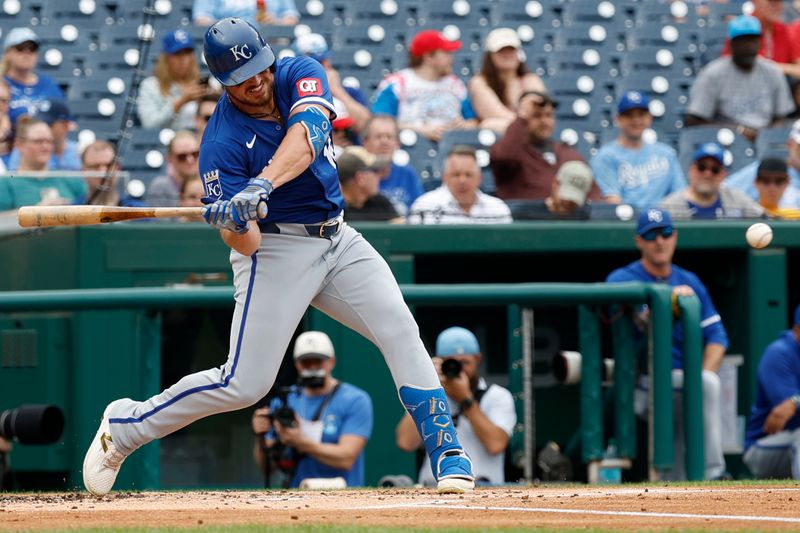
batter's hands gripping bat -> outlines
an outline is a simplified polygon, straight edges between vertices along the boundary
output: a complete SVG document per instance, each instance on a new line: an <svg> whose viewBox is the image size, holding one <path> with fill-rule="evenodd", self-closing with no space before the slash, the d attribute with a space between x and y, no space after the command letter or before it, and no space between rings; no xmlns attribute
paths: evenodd
<svg viewBox="0 0 800 533"><path fill-rule="evenodd" d="M18 212L18 224L23 227L39 227L88 225L147 218L157 218L190 217L200 219L204 207L126 207L81 205L79 206L29 206L21 207Z"/></svg>

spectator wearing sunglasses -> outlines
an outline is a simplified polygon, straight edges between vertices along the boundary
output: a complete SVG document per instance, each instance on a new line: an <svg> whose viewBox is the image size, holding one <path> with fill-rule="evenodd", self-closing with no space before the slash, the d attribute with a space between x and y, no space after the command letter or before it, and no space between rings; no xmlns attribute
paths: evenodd
<svg viewBox="0 0 800 533"><path fill-rule="evenodd" d="M8 115L14 125L21 115L34 115L48 99L64 100L64 95L58 85L52 78L36 72L38 59L39 39L36 33L29 28L19 27L10 30L5 38L3 58L0 62L0 72L4 77L11 91Z"/></svg>
<svg viewBox="0 0 800 533"><path fill-rule="evenodd" d="M148 189L146 200L147 206L158 207L172 207L180 205L180 193L186 180L199 179L199 144L195 133L187 130L182 130L177 132L175 136L169 144L167 155L167 174L154 178Z"/></svg>
<svg viewBox="0 0 800 533"><path fill-rule="evenodd" d="M719 144L712 142L700 145L696 150L688 172L689 184L685 189L678 191L666 197L659 207L669 210L677 219L687 219L758 218L764 216L764 209L740 190L733 188L722 188L721 186L727 175L724 160L724 150Z"/></svg>
<svg viewBox="0 0 800 533"><path fill-rule="evenodd" d="M196 128L198 142L201 143L207 125L215 109L218 102L219 96L213 93L204 95L199 101L195 118L195 130Z"/></svg>
<svg viewBox="0 0 800 533"><path fill-rule="evenodd" d="M721 386L718 372L728 345L728 336L706 288L695 274L676 265L672 261L677 244L678 235L669 212L661 209L643 209L638 220L635 243L641 255L640 259L614 271L607 277L606 282L615 283L635 281L665 283L673 287L673 294L677 296L694 294L699 298L701 306L701 324L704 348L702 369L703 403L705 450L705 479L717 479L728 478L722 449L721 418ZM676 421L682 421L683 355L683 331L679 323L673 327L673 361L672 380L674 393L672 402ZM675 443L675 466L667 475L672 480L685 479L683 424L678 422L674 433ZM644 333L649 319L649 310L645 307L638 311L635 322ZM648 379L642 379L637 394L646 394ZM642 416L645 411L646 401L637 402L637 412ZM642 334L640 340L646 342L646 337Z"/></svg>
<svg viewBox="0 0 800 533"><path fill-rule="evenodd" d="M791 184L785 159L776 157L767 157L760 161L755 181L755 185L759 195L758 202L770 216L786 219L800 219L800 190Z"/></svg>

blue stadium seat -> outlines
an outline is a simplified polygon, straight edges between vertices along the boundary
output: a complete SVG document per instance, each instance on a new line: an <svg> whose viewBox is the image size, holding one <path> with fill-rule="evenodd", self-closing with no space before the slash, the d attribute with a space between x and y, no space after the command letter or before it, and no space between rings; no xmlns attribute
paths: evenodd
<svg viewBox="0 0 800 533"><path fill-rule="evenodd" d="M725 27L731 19L743 14L743 7L741 2L735 2L723 3L711 2L708 7L709 7L708 23L709 27L716 26L721 26Z"/></svg>
<svg viewBox="0 0 800 533"><path fill-rule="evenodd" d="M788 148L786 144L791 130L790 126L784 127L777 127L761 129L755 143L756 154L759 159L769 155L771 156L784 157L788 155Z"/></svg>
<svg viewBox="0 0 800 533"><path fill-rule="evenodd" d="M553 3L546 0L503 0L502 5L495 9L494 14L494 26L499 27L517 27L521 24L528 25L537 30L541 29L545 30L557 28L561 27L561 20L558 14L553 8Z"/></svg>
<svg viewBox="0 0 800 533"><path fill-rule="evenodd" d="M437 159L438 149L437 145L423 136L412 132L414 135L409 135L410 130L400 133L401 148L409 157L407 164L414 168L420 176L424 187L427 192L439 186L440 182L440 175L437 179L433 174L433 162ZM410 138L414 141L408 142Z"/></svg>
<svg viewBox="0 0 800 533"><path fill-rule="evenodd" d="M475 2L462 3L429 1L420 3L420 8L418 24L422 26L440 27L445 25L468 26L482 26L489 27L493 19L490 4ZM455 6L465 6L469 6L468 12L464 13L455 11Z"/></svg>
<svg viewBox="0 0 800 533"><path fill-rule="evenodd" d="M601 24L611 27L624 27L625 23L625 13L618 10L615 2L609 2L606 0L581 0L563 3L562 19L565 26L569 26L578 23L590 23ZM632 26L633 22L631 19L630 23Z"/></svg>
<svg viewBox="0 0 800 533"><path fill-rule="evenodd" d="M692 156L697 147L706 142L720 142L726 150L726 164L730 173L734 172L752 162L755 158L755 148L748 140L743 137L736 135L729 129L716 126L698 126L681 129L679 136L679 155L682 166L685 172L691 163ZM729 144L720 141L734 140Z"/></svg>

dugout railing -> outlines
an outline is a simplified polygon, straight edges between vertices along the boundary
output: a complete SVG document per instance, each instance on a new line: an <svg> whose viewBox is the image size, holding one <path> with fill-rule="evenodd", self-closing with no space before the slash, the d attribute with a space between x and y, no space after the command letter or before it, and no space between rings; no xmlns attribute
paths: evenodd
<svg viewBox="0 0 800 533"><path fill-rule="evenodd" d="M616 284L594 283L526 283L518 284L455 284L401 285L407 304L418 306L460 306L487 305L508 306L510 327L514 330L508 365L509 385L515 399L520 420L511 445L521 451L527 477L532 476L534 414L530 351L532 320L522 320L536 306L578 306L582 376L580 387L580 423L582 458L589 465L603 459L604 439L601 371L600 312L606 305L647 304L651 311L648 339L650 390L649 462L652 477L672 467L674 458L671 366L673 314L676 310L684 329L685 371L684 417L686 444L686 470L689 480L702 480L704 467L701 374L702 346L699 305L696 296L674 298L668 285L635 283ZM231 306L234 291L229 287L193 287L189 288L137 288L0 292L0 313L52 313L77 311L136 310L137 334L129 341L137 343L139 358L121 364L132 374L124 376L98 376L93 371L91 359L77 354L74 366L42 365L5 365L0 375L0 390L18 390L22 382L61 389L68 421L64 437L52 453L51 467L61 466L69 472L70 486L78 486L83 453L96 428L98 412L108 399L106 389L91 386L98 379L138 384L137 392L146 396L160 392L160 309ZM636 457L635 415L633 411L634 367L633 338L630 320L616 320L611 324L614 356L614 429L621 459ZM145 447L132 457L120 477L119 488L157 488L159 484L159 449L157 444ZM49 391L27 389L25 402L50 401ZM21 463L36 461L36 450L21 451ZM47 375L30 379L32 371ZM77 327L75 335L90 333ZM15 401L4 395L3 403Z"/></svg>

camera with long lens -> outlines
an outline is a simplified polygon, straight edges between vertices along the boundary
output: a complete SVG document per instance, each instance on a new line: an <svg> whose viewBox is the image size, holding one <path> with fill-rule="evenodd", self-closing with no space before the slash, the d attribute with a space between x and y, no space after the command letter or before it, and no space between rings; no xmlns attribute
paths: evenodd
<svg viewBox="0 0 800 533"><path fill-rule="evenodd" d="M441 366L442 372L448 379L453 379L458 377L462 371L463 367L462 363L458 360L453 358L448 358L443 361Z"/></svg>
<svg viewBox="0 0 800 533"><path fill-rule="evenodd" d="M58 441L62 435L64 424L64 415L60 408L54 405L29 404L6 410L0 412L0 437L23 444L50 444Z"/></svg>

